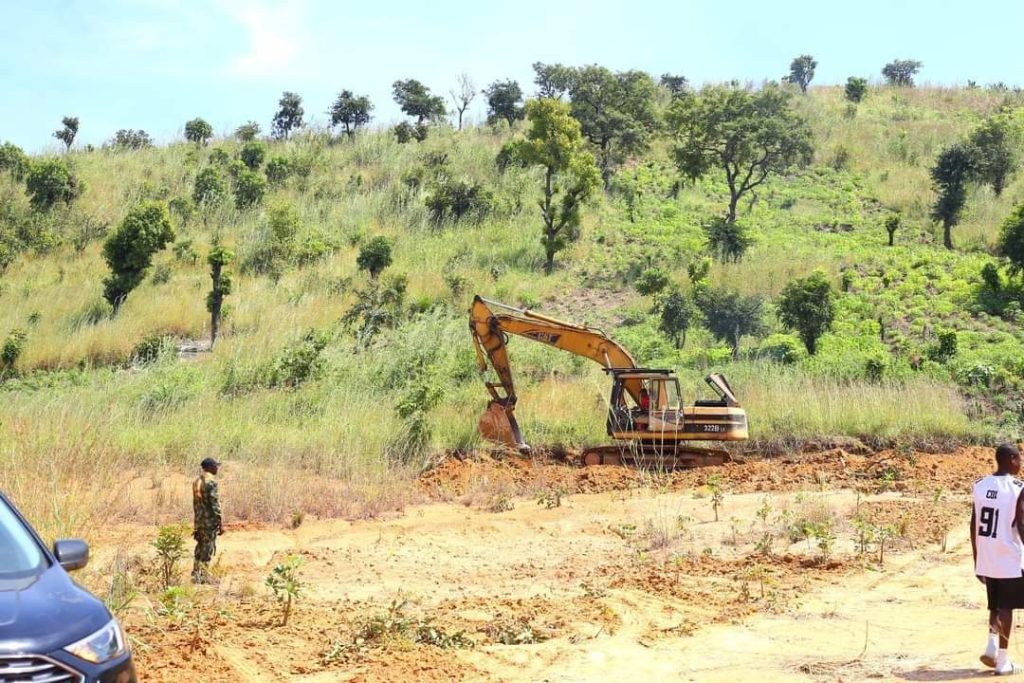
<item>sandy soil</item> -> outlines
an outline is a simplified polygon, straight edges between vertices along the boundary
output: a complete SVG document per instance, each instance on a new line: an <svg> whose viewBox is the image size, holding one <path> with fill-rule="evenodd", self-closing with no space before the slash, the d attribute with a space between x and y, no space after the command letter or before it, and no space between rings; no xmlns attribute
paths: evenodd
<svg viewBox="0 0 1024 683"><path fill-rule="evenodd" d="M424 489L447 501L408 508L402 516L366 521L306 520L296 529L235 525L219 542L218 586L179 591L170 611L161 599L153 559L153 527L119 526L93 540L94 561L80 578L97 592L107 592L113 579L130 581L142 591L122 613L146 681L291 681L480 680L566 681L615 680L758 681L965 680L988 674L976 659L986 633L983 589L972 576L966 528L967 487L989 468L988 450L966 449L956 453L864 456L828 453L652 477L616 468L587 468L482 460L451 461L423 480ZM271 567L290 553L304 558L300 573L304 590L286 627L263 582ZM794 527L824 520L832 531L826 558L817 538L801 539ZM726 493L716 522L706 481L714 475ZM523 493L565 490L560 506L549 508ZM862 537L863 528L891 530L880 565L878 541ZM1010 651L1024 662L1024 647L1012 642ZM243 492L224 487L226 503Z"/></svg>

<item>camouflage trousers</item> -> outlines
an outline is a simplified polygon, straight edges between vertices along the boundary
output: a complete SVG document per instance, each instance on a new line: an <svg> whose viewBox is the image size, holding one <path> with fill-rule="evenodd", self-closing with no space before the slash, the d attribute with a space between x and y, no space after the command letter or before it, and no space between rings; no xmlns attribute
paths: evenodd
<svg viewBox="0 0 1024 683"><path fill-rule="evenodd" d="M216 551L216 540L217 536L216 532L211 533L202 531L195 531L194 536L196 541L196 545L194 553L194 565L192 573L192 581L195 583L206 583L210 582L209 566L213 556Z"/></svg>

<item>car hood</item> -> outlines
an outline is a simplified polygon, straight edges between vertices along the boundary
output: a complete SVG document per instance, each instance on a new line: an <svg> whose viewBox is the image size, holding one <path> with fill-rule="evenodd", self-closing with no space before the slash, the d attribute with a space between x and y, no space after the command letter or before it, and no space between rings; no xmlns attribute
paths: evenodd
<svg viewBox="0 0 1024 683"><path fill-rule="evenodd" d="M61 567L54 565L32 579L0 586L0 654L17 654L28 653L43 654L59 649L91 634L106 624L111 618L104 605L86 591L75 584Z"/></svg>

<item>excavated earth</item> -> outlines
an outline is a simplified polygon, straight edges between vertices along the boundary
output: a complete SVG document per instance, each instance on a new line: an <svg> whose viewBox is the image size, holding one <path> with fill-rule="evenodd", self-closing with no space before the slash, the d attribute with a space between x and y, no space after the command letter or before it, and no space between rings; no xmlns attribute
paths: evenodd
<svg viewBox="0 0 1024 683"><path fill-rule="evenodd" d="M946 453L884 452L863 456L838 449L672 473L652 473L607 466L580 468L562 462L479 456L447 459L417 482L426 503L408 507L402 513L371 520L304 519L297 528L234 524L220 540L215 586L161 590L152 547L153 526L119 525L90 536L95 558L79 579L117 603L145 681L575 681L602 680L760 681L965 680L987 674L976 658L985 636L984 590L973 577L967 531L969 486L992 467L989 448L965 448ZM290 555L301 557L300 591L287 623L264 582L273 567ZM228 479L221 488L229 515L234 492ZM1016 634L1010 652L1024 660Z"/></svg>

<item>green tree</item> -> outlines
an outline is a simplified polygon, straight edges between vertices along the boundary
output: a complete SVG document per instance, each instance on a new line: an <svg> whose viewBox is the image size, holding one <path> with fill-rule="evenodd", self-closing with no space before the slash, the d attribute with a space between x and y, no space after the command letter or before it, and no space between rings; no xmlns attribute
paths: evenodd
<svg viewBox="0 0 1024 683"><path fill-rule="evenodd" d="M150 201L137 206L130 210L116 230L104 243L103 254L111 273L104 281L104 297L114 310L115 314L129 293L142 283L151 264L153 256L173 240L175 235L166 206L161 202Z"/></svg>
<svg viewBox="0 0 1024 683"><path fill-rule="evenodd" d="M16 182L23 180L29 171L30 162L28 157L21 148L9 142L5 142L0 147L0 172L9 172Z"/></svg>
<svg viewBox="0 0 1024 683"><path fill-rule="evenodd" d="M659 84L667 90L673 99L685 96L690 93L690 85L688 80L685 76L668 73L663 73L659 80Z"/></svg>
<svg viewBox="0 0 1024 683"><path fill-rule="evenodd" d="M272 128L273 136L277 139L287 139L292 131L302 127L304 113L301 96L293 92L285 91L278 102L279 108L272 121Z"/></svg>
<svg viewBox="0 0 1024 683"><path fill-rule="evenodd" d="M798 86L802 92L806 93L808 86L813 79L817 65L817 61L810 55L804 54L793 59L790 65L790 74L784 78L788 82Z"/></svg>
<svg viewBox="0 0 1024 683"><path fill-rule="evenodd" d="M211 250L207 260L210 267L212 286L211 290L208 294L206 303L208 311L211 315L211 348L215 345L218 333L224 298L232 293L233 284L231 274L226 268L234 259L234 253L224 247L218 246Z"/></svg>
<svg viewBox="0 0 1024 683"><path fill-rule="evenodd" d="M351 90L342 90L337 97L329 112L331 119L331 127L341 125L346 135L352 137L362 127L368 124L372 118L371 113L374 107L367 96L355 96Z"/></svg>
<svg viewBox="0 0 1024 683"><path fill-rule="evenodd" d="M239 126L235 131L234 136L240 141L247 142L256 138L261 133L261 128L257 122L253 121L250 121Z"/></svg>
<svg viewBox="0 0 1024 683"><path fill-rule="evenodd" d="M855 103L861 102L867 94L868 87L868 83L865 78L850 76L847 80L844 90L845 98L849 101Z"/></svg>
<svg viewBox="0 0 1024 683"><path fill-rule="evenodd" d="M547 64L540 62L535 62L532 66L535 73L535 83L538 88L537 97L544 99L560 99L569 90L573 78L574 70L561 64Z"/></svg>
<svg viewBox="0 0 1024 683"><path fill-rule="evenodd" d="M719 260L724 263L738 263L754 241L748 234L744 226L736 222L730 222L723 218L717 216L704 226L707 250Z"/></svg>
<svg viewBox="0 0 1024 683"><path fill-rule="evenodd" d="M264 161L267 153L267 146L262 142L257 140L253 140L248 142L244 143L239 153L239 157L249 170L256 171Z"/></svg>
<svg viewBox="0 0 1024 683"><path fill-rule="evenodd" d="M996 196L1000 196L1007 185L1008 181L1019 165L1019 150L1021 141L1020 127L1010 115L1000 114L989 118L970 134L968 143L972 149L974 161L974 170L976 179L991 186Z"/></svg>
<svg viewBox="0 0 1024 683"><path fill-rule="evenodd" d="M933 219L942 222L944 246L948 249L953 249L951 234L952 228L959 223L961 213L966 201L966 188L974 173L974 158L972 149L963 143L954 143L941 152L930 172L934 189L938 195L931 213Z"/></svg>
<svg viewBox="0 0 1024 683"><path fill-rule="evenodd" d="M524 119L525 111L522 105L523 93L518 83L512 79L503 81L496 81L490 84L484 91L488 105L488 123L493 123L501 119L507 121L510 127L518 120Z"/></svg>
<svg viewBox="0 0 1024 683"><path fill-rule="evenodd" d="M69 206L80 194L83 188L77 177L72 173L63 159L45 159L31 164L26 179L26 187L32 207L37 210L46 211L54 207L57 203L62 202Z"/></svg>
<svg viewBox="0 0 1024 683"><path fill-rule="evenodd" d="M888 246L894 246L894 236L901 225L901 219L899 215L894 213L886 217L884 225L888 235Z"/></svg>
<svg viewBox="0 0 1024 683"><path fill-rule="evenodd" d="M641 71L630 71L614 73L603 67L592 65L575 70L570 84L571 113L580 123L582 134L595 146L605 190L609 189L614 166L623 161L626 156L637 154L645 150L657 125L657 116L655 110L656 85L650 75Z"/></svg>
<svg viewBox="0 0 1024 683"><path fill-rule="evenodd" d="M76 117L70 117L66 116L61 119L63 127L53 133L53 137L65 144L65 151L69 151L79 130L79 119Z"/></svg>
<svg viewBox="0 0 1024 683"><path fill-rule="evenodd" d="M147 132L141 129L137 130L131 129L118 129L109 144L116 148L135 150L148 148L153 146L153 140Z"/></svg>
<svg viewBox="0 0 1024 683"><path fill-rule="evenodd" d="M208 142L213 136L213 128L208 122L201 118L196 118L186 122L184 130L185 138L190 142L196 143L197 145L206 146Z"/></svg>
<svg viewBox="0 0 1024 683"><path fill-rule="evenodd" d="M214 167L208 166L201 170L197 175L194 185L192 197L195 204L201 208L218 203L227 194L227 187L225 181L218 170Z"/></svg>
<svg viewBox="0 0 1024 683"><path fill-rule="evenodd" d="M997 245L997 254L1008 259L1010 263L1010 274L1017 275L1024 273L1024 201L1016 206L1002 225Z"/></svg>
<svg viewBox="0 0 1024 683"><path fill-rule="evenodd" d="M881 73L887 81L889 85L899 87L914 87L914 77L923 66L922 62L915 60L894 60L884 66Z"/></svg>
<svg viewBox="0 0 1024 683"><path fill-rule="evenodd" d="M393 83L393 94L394 100L400 107L403 112L416 119L417 125L443 117L447 114L443 97L432 95L427 87L417 80L413 79L398 80Z"/></svg>
<svg viewBox="0 0 1024 683"><path fill-rule="evenodd" d="M705 326L717 340L728 343L731 347L733 359L738 360L741 337L759 334L763 331L763 301L756 295L745 296L733 290L715 289L705 286L696 289L695 303L703 316Z"/></svg>
<svg viewBox="0 0 1024 683"><path fill-rule="evenodd" d="M672 287L659 303L659 329L672 340L678 350L685 345L687 333L696 314L696 310L691 299L687 296L677 287Z"/></svg>
<svg viewBox="0 0 1024 683"><path fill-rule="evenodd" d="M705 87L699 96L677 99L669 109L668 121L676 142L675 159L680 171L690 179L697 179L714 168L724 171L730 194L727 222L735 222L738 202L743 195L764 182L770 174L783 172L795 165L809 162L812 153L811 132L805 121L792 111L789 92L771 83L756 92L732 84Z"/></svg>
<svg viewBox="0 0 1024 683"><path fill-rule="evenodd" d="M573 231L579 227L581 204L590 196L599 181L599 173L593 157L585 146L578 121L572 117L568 105L553 99L529 100L526 105L526 115L530 126L526 138L508 143L506 147L510 156L528 165L542 167L544 171L543 195L540 204L544 226L541 240L546 252L545 272L553 272L555 254L564 248Z"/></svg>
<svg viewBox="0 0 1024 683"><path fill-rule="evenodd" d="M779 317L784 326L796 332L800 337L810 355L815 355L818 339L831 328L835 315L834 294L830 283L823 272L816 271L809 276L792 280L786 285L781 294L778 306Z"/></svg>
<svg viewBox="0 0 1024 683"><path fill-rule="evenodd" d="M392 244L385 236L376 236L361 247L356 261L359 269L367 271L372 279L376 279L380 273L392 263Z"/></svg>
<svg viewBox="0 0 1024 683"><path fill-rule="evenodd" d="M247 169L243 169L236 178L234 191L236 208L240 210L260 204L266 192L267 182L264 176Z"/></svg>

